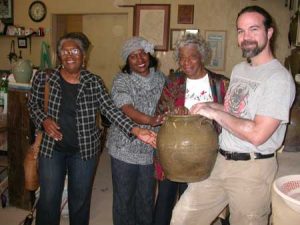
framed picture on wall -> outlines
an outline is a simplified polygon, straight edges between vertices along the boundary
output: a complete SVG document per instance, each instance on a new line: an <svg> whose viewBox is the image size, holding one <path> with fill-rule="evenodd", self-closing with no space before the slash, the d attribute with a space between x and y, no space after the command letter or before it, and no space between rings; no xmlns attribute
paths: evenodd
<svg viewBox="0 0 300 225"><path fill-rule="evenodd" d="M176 43L183 35L187 33L192 33L197 34L201 31L198 29L171 29L170 32L170 50L174 50L175 48Z"/></svg>
<svg viewBox="0 0 300 225"><path fill-rule="evenodd" d="M209 30L205 31L205 38L209 45L212 50L212 56L210 61L208 65L207 66L209 69L222 71L225 70L225 61L226 41L226 31L220 31Z"/></svg>
<svg viewBox="0 0 300 225"><path fill-rule="evenodd" d="M289 13L293 16L297 14L295 13L299 12L297 11L300 10L300 0L289 0L289 9L291 12Z"/></svg>
<svg viewBox="0 0 300 225"><path fill-rule="evenodd" d="M25 37L18 37L18 48L27 48L27 38Z"/></svg>
<svg viewBox="0 0 300 225"><path fill-rule="evenodd" d="M298 11L296 10L298 9L300 5L300 1L298 0L289 0L289 9L294 11Z"/></svg>
<svg viewBox="0 0 300 225"><path fill-rule="evenodd" d="M142 36L155 45L155 50L162 51L167 51L168 49L169 32L170 20L170 4L137 4L134 8L134 13L133 36Z"/></svg>
<svg viewBox="0 0 300 225"><path fill-rule="evenodd" d="M13 0L0 0L0 20L5 24L13 24Z"/></svg>
<svg viewBox="0 0 300 225"><path fill-rule="evenodd" d="M194 16L194 5L178 5L178 12L177 23L180 24L193 24Z"/></svg>
<svg viewBox="0 0 300 225"><path fill-rule="evenodd" d="M177 41L178 39L179 41L180 37L184 35L185 31L185 29L171 29L170 32L170 50L174 50L175 49L175 45Z"/></svg>

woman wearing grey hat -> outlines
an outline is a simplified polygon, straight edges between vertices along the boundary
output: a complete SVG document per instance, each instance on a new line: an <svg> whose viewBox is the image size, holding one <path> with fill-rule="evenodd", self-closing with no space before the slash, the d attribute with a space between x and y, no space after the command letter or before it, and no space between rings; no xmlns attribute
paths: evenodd
<svg viewBox="0 0 300 225"><path fill-rule="evenodd" d="M114 225L152 225L154 194L155 181L153 177L154 172L153 163L153 148L137 140L132 141L124 135L118 127L112 125L108 132L107 147L111 156L111 163L113 186L113 219ZM114 102L124 113L143 128L152 129L162 123L163 116L154 116L157 103L160 97L165 80L165 76L157 70L158 60L152 55L154 52L154 45L141 37L133 37L125 42L122 51L122 58L126 63L123 67L121 72L117 74L114 80L111 94Z"/></svg>

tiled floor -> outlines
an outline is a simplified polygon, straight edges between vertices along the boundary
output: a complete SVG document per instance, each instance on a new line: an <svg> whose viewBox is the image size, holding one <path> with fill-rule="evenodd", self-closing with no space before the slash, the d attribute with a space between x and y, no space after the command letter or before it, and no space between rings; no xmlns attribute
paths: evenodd
<svg viewBox="0 0 300 225"><path fill-rule="evenodd" d="M112 189L110 167L110 161L106 151L105 150L101 157L99 166L98 167L94 185L93 190L91 210L90 221L90 225L112 225L112 218L111 214L112 202ZM283 152L278 154L279 168L278 177L291 174L300 174L300 152ZM8 207L0 210L0 225L19 225L21 221L25 218L28 213L27 211L22 210L12 207ZM62 218L61 225L68 225L68 218ZM220 223L218 222L213 225L220 225ZM1 159L0 162L1 165Z"/></svg>

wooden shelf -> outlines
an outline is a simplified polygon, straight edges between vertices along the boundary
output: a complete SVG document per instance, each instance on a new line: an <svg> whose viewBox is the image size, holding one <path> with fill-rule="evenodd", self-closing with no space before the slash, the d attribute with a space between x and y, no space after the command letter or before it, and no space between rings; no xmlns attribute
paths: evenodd
<svg viewBox="0 0 300 225"><path fill-rule="evenodd" d="M46 35L27 35L29 36L21 35L6 35L0 34L0 37L14 38L17 37L24 38L28 37L26 38L33 37L43 37Z"/></svg>

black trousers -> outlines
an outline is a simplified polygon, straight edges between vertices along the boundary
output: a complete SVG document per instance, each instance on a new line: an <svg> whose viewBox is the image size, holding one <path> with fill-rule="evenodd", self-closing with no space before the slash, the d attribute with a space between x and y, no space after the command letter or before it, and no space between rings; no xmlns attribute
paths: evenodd
<svg viewBox="0 0 300 225"><path fill-rule="evenodd" d="M186 190L188 184L184 183L174 182L167 179L166 179L162 181L159 181L157 201L156 202L154 216L154 225L169 225L171 220L172 212L174 206L177 200L177 197L180 197L182 193Z"/></svg>

